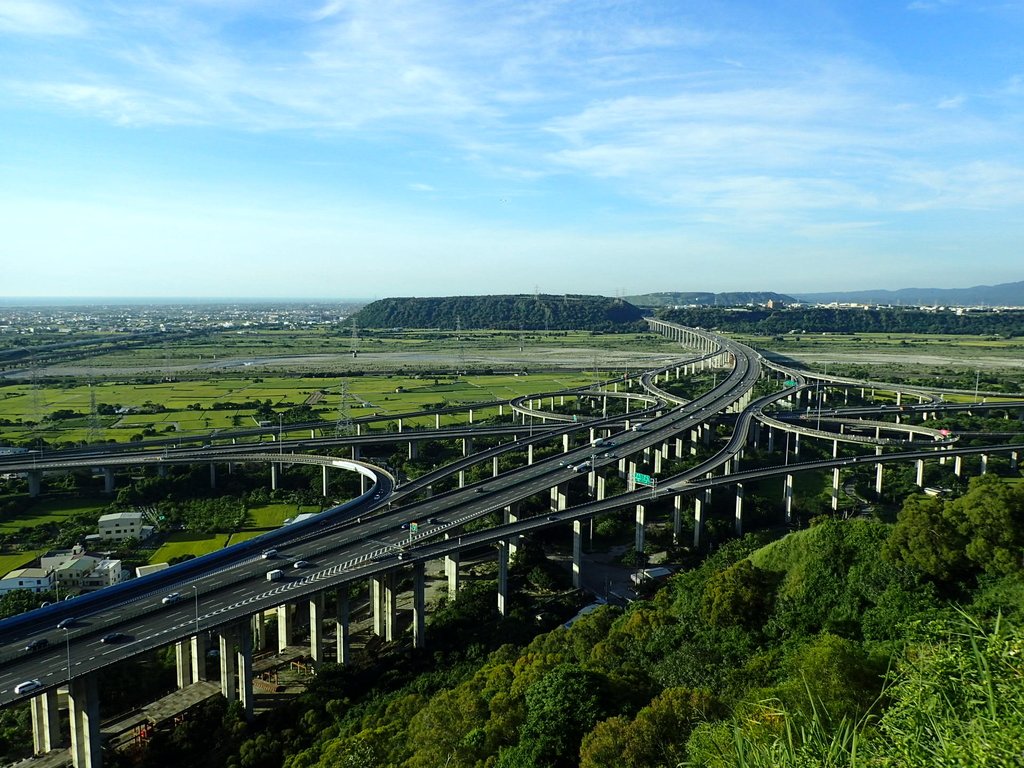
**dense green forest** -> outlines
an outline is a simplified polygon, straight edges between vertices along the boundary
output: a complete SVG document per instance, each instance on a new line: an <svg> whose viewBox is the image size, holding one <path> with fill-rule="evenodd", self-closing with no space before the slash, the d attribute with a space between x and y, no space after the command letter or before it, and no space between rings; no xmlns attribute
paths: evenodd
<svg viewBox="0 0 1024 768"><path fill-rule="evenodd" d="M712 328L724 331L769 335L784 334L793 331L844 333L919 333L1018 336L1024 335L1024 312L975 312L959 315L949 312L931 312L915 309L839 309L819 308L771 310L767 309L733 310L709 307L662 310L657 315L662 319L692 327Z"/></svg>
<svg viewBox="0 0 1024 768"><path fill-rule="evenodd" d="M809 527L779 538L763 533L728 542L697 566L675 576L651 598L624 609L606 606L572 624L532 638L520 616L500 622L493 611L493 585L479 581L432 617L429 652L326 669L304 695L251 731L227 705L157 741L144 764L157 765L172 752L178 764L302 768L643 768L781 766L1019 766L1024 749L1024 488L990 474L974 479L960 498L909 497L894 524L867 518L841 520L824 515Z"/></svg>
<svg viewBox="0 0 1024 768"><path fill-rule="evenodd" d="M641 311L636 307L622 300L598 296L541 294L533 295L461 296L422 298L392 298L376 301L362 308L354 317L353 321L361 328L412 328L467 329L625 331L647 330Z"/></svg>

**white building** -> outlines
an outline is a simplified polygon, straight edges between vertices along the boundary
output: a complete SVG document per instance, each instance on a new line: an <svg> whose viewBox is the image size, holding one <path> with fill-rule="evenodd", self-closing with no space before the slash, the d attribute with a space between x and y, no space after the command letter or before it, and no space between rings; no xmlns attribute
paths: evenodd
<svg viewBox="0 0 1024 768"><path fill-rule="evenodd" d="M130 538L135 538L141 540L147 538L153 531L152 526L144 525L144 518L141 512L122 512L103 515L99 518L98 527L99 539L121 541Z"/></svg>
<svg viewBox="0 0 1024 768"><path fill-rule="evenodd" d="M20 589L25 589L36 593L47 592L53 588L52 574L42 568L20 568L11 571L0 579L0 594Z"/></svg>
<svg viewBox="0 0 1024 768"><path fill-rule="evenodd" d="M121 561L102 558L86 554L80 544L69 550L52 551L41 557L41 570L51 572L53 584L61 593L72 594L91 591L115 584L129 578L130 574L124 570Z"/></svg>

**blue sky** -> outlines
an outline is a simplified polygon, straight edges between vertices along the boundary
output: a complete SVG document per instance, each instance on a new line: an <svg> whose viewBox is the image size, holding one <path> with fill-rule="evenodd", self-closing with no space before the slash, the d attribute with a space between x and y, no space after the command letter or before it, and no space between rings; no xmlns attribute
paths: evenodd
<svg viewBox="0 0 1024 768"><path fill-rule="evenodd" d="M911 2L696 2L364 0L0 0L0 296L136 296L357 297L534 292L622 295L667 290L813 290L965 286L1024 280L1024 1L922 0Z"/></svg>

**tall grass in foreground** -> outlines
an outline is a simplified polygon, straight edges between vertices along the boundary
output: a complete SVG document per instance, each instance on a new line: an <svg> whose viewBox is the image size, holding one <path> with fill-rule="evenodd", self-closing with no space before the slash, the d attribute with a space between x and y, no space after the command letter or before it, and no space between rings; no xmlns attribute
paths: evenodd
<svg viewBox="0 0 1024 768"><path fill-rule="evenodd" d="M997 618L989 628L962 612L954 622L935 622L916 629L883 694L887 706L854 722L844 719L832 723L827 713L812 700L809 714L791 713L766 702L755 708L753 717L733 723L731 744L719 743L718 760L703 758L687 765L714 765L733 768L958 768L1008 768L1024 765L1024 631Z"/></svg>

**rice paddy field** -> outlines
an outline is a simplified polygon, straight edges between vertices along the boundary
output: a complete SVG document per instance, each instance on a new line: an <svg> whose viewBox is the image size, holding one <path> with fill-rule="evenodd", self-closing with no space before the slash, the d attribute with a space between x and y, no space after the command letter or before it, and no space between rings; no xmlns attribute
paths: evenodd
<svg viewBox="0 0 1024 768"><path fill-rule="evenodd" d="M462 405L584 385L612 375L681 357L683 349L659 335L576 332L515 333L492 331L441 332L412 330L371 335L353 340L345 332L311 331L218 331L202 337L124 350L110 350L76 361L11 372L0 381L0 444L80 443L111 440L122 442L141 437L208 434L213 431L257 426L255 403L267 404L275 415L306 404L326 420L390 415L444 405ZM465 422L465 416L441 416L441 427ZM434 416L409 421L408 426L434 426ZM475 418L493 415L482 411Z"/></svg>

